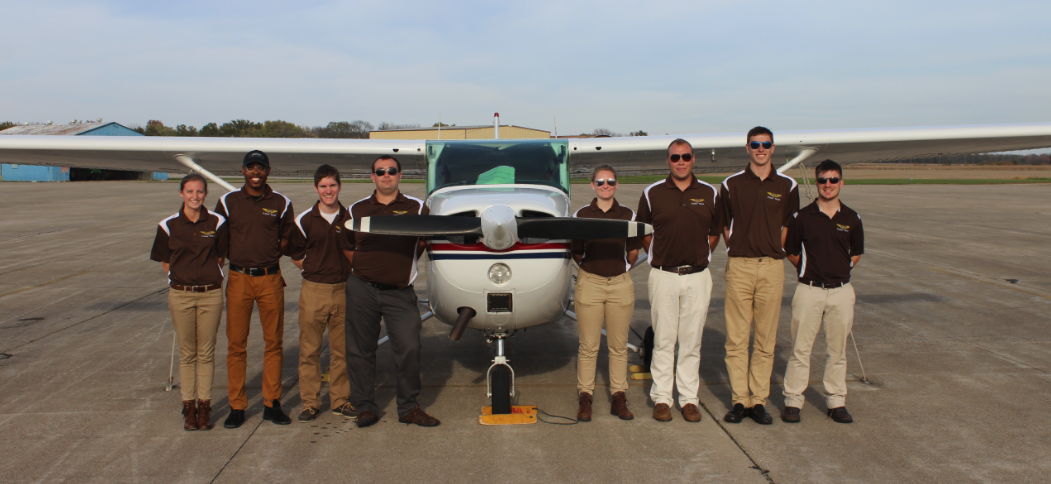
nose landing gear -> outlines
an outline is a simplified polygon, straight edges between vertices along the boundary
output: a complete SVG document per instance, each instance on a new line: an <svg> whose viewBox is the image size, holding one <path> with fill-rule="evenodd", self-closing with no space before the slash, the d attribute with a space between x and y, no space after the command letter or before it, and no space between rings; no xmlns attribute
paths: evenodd
<svg viewBox="0 0 1051 484"><path fill-rule="evenodd" d="M489 342L496 341L497 345L497 354L487 372L487 395L491 400L492 406L483 407L479 422L484 425L536 424L537 419L537 411L535 406L512 406L512 400L515 395L514 382L514 372L508 363L505 353L505 339L509 337L507 333L495 333L488 338Z"/></svg>

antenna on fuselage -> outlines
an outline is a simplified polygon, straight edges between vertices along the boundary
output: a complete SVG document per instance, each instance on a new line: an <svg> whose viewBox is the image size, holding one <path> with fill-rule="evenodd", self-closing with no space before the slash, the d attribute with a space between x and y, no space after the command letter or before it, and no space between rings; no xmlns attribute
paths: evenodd
<svg viewBox="0 0 1051 484"><path fill-rule="evenodd" d="M494 114L494 139L499 139L499 113L497 112L495 113Z"/></svg>

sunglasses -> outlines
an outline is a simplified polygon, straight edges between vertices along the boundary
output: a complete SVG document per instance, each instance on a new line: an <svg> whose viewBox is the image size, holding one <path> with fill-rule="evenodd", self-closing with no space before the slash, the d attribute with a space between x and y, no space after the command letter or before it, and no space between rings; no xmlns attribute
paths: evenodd
<svg viewBox="0 0 1051 484"><path fill-rule="evenodd" d="M680 159L685 162L690 162L693 158L693 154L686 153L688 154L673 154L669 155L669 160L674 163L680 161Z"/></svg>
<svg viewBox="0 0 1051 484"><path fill-rule="evenodd" d="M824 177L819 177L815 179L819 185L823 185L827 183L838 184L842 179L838 177L832 177L828 178Z"/></svg>
<svg viewBox="0 0 1051 484"><path fill-rule="evenodd" d="M397 175L399 171L397 167L391 167L384 169L385 168L380 168L375 171L375 176L383 176L384 174L388 174L392 176Z"/></svg>
<svg viewBox="0 0 1051 484"><path fill-rule="evenodd" d="M612 187L617 186L617 180L613 178L607 179L597 179L593 182L596 187L600 187L608 183Z"/></svg>
<svg viewBox="0 0 1051 484"><path fill-rule="evenodd" d="M750 149L758 149L761 145L765 149L770 149L773 145L773 141L765 141L763 142L753 141L749 143Z"/></svg>

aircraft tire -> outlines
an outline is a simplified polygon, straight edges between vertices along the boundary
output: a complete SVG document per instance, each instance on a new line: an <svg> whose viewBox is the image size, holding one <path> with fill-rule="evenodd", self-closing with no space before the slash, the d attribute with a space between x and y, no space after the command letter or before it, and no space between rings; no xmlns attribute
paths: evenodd
<svg viewBox="0 0 1051 484"><path fill-rule="evenodd" d="M492 414L511 414L511 397L510 393L511 377L511 372L510 368L504 365L497 365L492 369L491 378L491 383L492 395L491 399L492 407Z"/></svg>
<svg viewBox="0 0 1051 484"><path fill-rule="evenodd" d="M650 373L651 369L652 355L654 347L654 333L652 325L645 330L643 342L644 348L642 355L643 364L645 373Z"/></svg>

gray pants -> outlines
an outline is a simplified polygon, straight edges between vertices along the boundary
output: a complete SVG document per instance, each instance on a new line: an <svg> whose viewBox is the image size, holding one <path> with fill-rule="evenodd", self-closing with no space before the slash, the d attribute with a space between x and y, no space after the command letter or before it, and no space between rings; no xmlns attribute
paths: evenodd
<svg viewBox="0 0 1051 484"><path fill-rule="evenodd" d="M379 409L375 402L376 358L381 318L385 323L393 355L397 378L397 403L399 416L404 416L416 408L418 396L421 390L420 365L420 337L422 322L417 305L417 298L413 288L381 290L352 275L346 285L346 322L345 326L347 366L351 389L351 401L358 412L369 411L379 415Z"/></svg>

